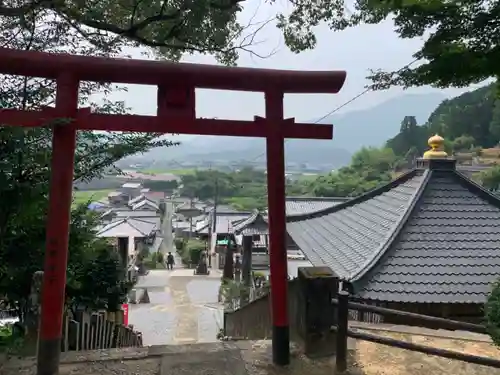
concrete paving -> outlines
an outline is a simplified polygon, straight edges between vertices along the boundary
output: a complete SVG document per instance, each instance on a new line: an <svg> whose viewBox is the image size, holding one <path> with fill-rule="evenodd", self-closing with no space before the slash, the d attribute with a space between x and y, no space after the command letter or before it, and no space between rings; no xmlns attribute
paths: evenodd
<svg viewBox="0 0 500 375"><path fill-rule="evenodd" d="M147 288L150 299L150 304L129 305L129 324L142 333L144 345L175 345L179 344L217 342L216 336L223 324L223 308L218 302L218 293L221 275L219 271L213 270L210 275L206 276L201 275L195 276L192 269L174 268L174 270L153 270L147 275L140 278L136 288Z"/></svg>

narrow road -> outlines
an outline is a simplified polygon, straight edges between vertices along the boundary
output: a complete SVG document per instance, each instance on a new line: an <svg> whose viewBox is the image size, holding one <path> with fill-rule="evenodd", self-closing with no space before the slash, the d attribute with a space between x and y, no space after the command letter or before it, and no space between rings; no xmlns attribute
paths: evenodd
<svg viewBox="0 0 500 375"><path fill-rule="evenodd" d="M210 276L193 276L193 270L175 267L173 271L165 270L153 270L146 276L140 279L137 288L147 288L151 303L145 304L129 305L129 323L133 325L135 329L142 332L144 345L159 345L192 343L213 342L217 341L216 336L222 326L223 311L222 306L218 304L218 293L220 282L220 273L212 270Z"/></svg>

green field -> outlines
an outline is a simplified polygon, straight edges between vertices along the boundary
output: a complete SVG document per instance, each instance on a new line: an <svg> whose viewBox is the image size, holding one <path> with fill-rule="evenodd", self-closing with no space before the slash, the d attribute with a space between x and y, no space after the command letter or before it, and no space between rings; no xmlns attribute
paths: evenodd
<svg viewBox="0 0 500 375"><path fill-rule="evenodd" d="M111 192L115 190L113 189L104 189L102 190L97 190L81 191L83 190L75 191L73 193L73 203L75 204L79 204L84 203L90 200L95 201L101 200L103 198L107 197L107 195Z"/></svg>

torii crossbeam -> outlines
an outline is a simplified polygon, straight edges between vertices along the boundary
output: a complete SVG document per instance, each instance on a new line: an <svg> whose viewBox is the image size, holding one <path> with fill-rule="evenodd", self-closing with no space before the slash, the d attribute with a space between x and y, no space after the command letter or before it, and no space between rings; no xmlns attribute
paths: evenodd
<svg viewBox="0 0 500 375"><path fill-rule="evenodd" d="M332 139L332 125L295 124L294 119L283 119L283 97L285 93L337 93L343 86L346 76L344 71L322 72L310 72L241 68L140 60L107 58L23 51L0 48L0 74L6 74L56 79L57 87L55 108L46 108L40 111L26 111L14 109L0 109L0 124L31 127L44 126L59 118L72 120L53 127L49 214L47 224L42 307L38 356L38 375L54 375L58 373L60 353L68 251L68 243L76 136L77 130L103 130L256 137L266 138L270 240L270 268L273 333L272 342L274 363L285 366L290 361L287 280L287 258L286 254L284 138ZM78 109L78 90L80 81L88 81L154 85L158 87L157 116L121 115L92 114L89 109ZM265 98L266 118L256 117L254 121L242 121L195 118L195 88L264 92Z"/></svg>

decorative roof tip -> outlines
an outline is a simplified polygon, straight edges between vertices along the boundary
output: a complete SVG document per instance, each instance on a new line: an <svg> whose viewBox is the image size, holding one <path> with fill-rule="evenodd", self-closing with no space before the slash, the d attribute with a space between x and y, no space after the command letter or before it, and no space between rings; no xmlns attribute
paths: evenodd
<svg viewBox="0 0 500 375"><path fill-rule="evenodd" d="M423 159L445 159L449 156L448 155L444 150L444 138L440 136L436 134L428 139L428 144L431 148L430 150L426 151L423 155Z"/></svg>

